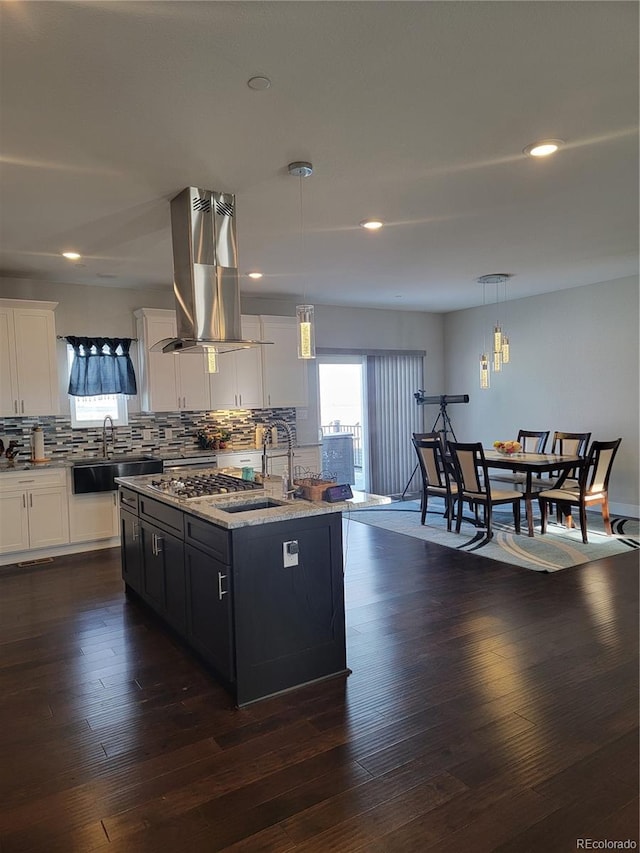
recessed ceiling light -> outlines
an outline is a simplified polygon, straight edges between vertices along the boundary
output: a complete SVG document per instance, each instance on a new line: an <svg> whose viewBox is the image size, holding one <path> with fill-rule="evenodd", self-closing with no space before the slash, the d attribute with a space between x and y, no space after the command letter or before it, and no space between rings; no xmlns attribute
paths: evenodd
<svg viewBox="0 0 640 853"><path fill-rule="evenodd" d="M66 251L62 253L62 256L69 260L77 260L81 258L81 256L79 253L71 251Z"/></svg>
<svg viewBox="0 0 640 853"><path fill-rule="evenodd" d="M260 76L255 76L249 79L247 82L248 87L256 91L263 91L271 87L271 83L270 79L264 76L258 75Z"/></svg>
<svg viewBox="0 0 640 853"><path fill-rule="evenodd" d="M380 220L372 219L370 220L365 220L360 222L360 226L368 230L377 230L382 228L384 223Z"/></svg>
<svg viewBox="0 0 640 853"><path fill-rule="evenodd" d="M533 143L524 148L523 153L532 157L546 157L556 152L561 146L565 144L563 140L557 139L547 139L534 143Z"/></svg>
<svg viewBox="0 0 640 853"><path fill-rule="evenodd" d="M250 272L248 273L248 277L252 279L261 279L264 275L260 272L255 271L257 272Z"/></svg>

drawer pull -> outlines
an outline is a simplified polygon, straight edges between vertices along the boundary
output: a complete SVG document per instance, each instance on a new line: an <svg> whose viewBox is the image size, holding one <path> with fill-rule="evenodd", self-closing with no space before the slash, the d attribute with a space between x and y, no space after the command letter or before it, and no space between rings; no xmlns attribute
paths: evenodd
<svg viewBox="0 0 640 853"><path fill-rule="evenodd" d="M222 590L222 580L226 579L227 575L220 572L218 572L218 586L219 600L222 600L224 595L228 594L228 590Z"/></svg>

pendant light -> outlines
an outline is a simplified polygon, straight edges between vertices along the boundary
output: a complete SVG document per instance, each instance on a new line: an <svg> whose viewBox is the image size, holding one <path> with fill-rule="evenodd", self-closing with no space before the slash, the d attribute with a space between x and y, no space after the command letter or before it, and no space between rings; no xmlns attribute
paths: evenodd
<svg viewBox="0 0 640 853"><path fill-rule="evenodd" d="M489 390L490 386L490 377L489 360L487 354L486 341L486 337L483 332L483 351L480 357L480 390ZM486 283L482 282L483 286L483 316L486 303Z"/></svg>
<svg viewBox="0 0 640 853"><path fill-rule="evenodd" d="M206 356L206 372L209 374L215 374L219 372L218 351L216 347L210 346L205 346L204 348Z"/></svg>
<svg viewBox="0 0 640 853"><path fill-rule="evenodd" d="M495 273L478 277L477 282L483 285L483 308L486 304L486 285L494 285L496 289L495 294L496 318L492 333L492 343L490 357L486 353L486 346L481 361L481 371L480 378L481 388L485 389L489 388L488 376L489 366L494 373L502 372L503 366L510 362L510 342L501 325L499 314L500 295L499 290L500 285L504 285L505 303L506 301L506 282L512 275L505 273Z"/></svg>
<svg viewBox="0 0 640 853"><path fill-rule="evenodd" d="M296 306L297 330L297 354L299 359L312 359L316 357L315 338L314 305L303 304ZM304 227L303 204L303 192L302 187L304 179L312 175L313 169L311 162L297 161L288 164L288 174L299 178L300 210L300 240L302 264L304 268L305 255L304 250ZM306 300L307 279L303 268L304 282L304 296Z"/></svg>

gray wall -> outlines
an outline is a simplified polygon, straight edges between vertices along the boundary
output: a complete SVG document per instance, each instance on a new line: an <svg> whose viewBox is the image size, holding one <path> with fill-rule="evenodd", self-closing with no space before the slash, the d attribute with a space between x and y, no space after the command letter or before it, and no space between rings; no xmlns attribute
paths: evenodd
<svg viewBox="0 0 640 853"><path fill-rule="evenodd" d="M423 386L434 394L444 393L443 335L443 315L414 312L315 305L316 335L316 347L321 348L366 350L421 350L426 352ZM297 432L299 443L316 441L318 436L319 412L317 373L314 361L309 366L309 407L306 412L298 410ZM243 313L295 316L295 302L280 300L246 299L243 303Z"/></svg>
<svg viewBox="0 0 640 853"><path fill-rule="evenodd" d="M615 462L610 485L610 497L615 511L638 516L639 494L639 324L638 278L626 278L505 303L499 312L504 327L511 339L511 362L501 374L491 376L491 390L479 390L479 358L483 343L483 331L490 332L496 313L494 308L466 310L444 315L444 355L447 394L469 393L470 403L448 407L458 440L478 440L487 445L498 439L515 438L519 428L591 432L594 439L607 440L622 437L622 444Z"/></svg>

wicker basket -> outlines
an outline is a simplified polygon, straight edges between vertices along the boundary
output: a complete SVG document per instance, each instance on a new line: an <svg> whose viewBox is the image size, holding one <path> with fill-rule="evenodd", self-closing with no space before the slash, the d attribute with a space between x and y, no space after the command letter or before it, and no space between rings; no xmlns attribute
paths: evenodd
<svg viewBox="0 0 640 853"><path fill-rule="evenodd" d="M304 478L300 479L294 479L294 485L301 489L303 499L311 501L322 501L325 490L330 486L335 484L335 479L327 480L323 480L312 478Z"/></svg>

